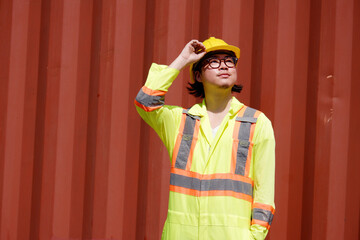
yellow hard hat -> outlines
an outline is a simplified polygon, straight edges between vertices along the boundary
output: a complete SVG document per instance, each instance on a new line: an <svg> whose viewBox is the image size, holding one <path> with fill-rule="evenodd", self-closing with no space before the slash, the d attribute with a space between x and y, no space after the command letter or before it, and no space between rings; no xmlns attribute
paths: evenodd
<svg viewBox="0 0 360 240"><path fill-rule="evenodd" d="M227 44L224 40L213 37L210 37L210 38L204 41L203 42L204 45L207 53L215 51L223 50L228 51L234 52L235 56L238 58L240 58L240 49L237 47ZM199 61L190 65L190 76L191 82L194 82L193 71L192 72L194 64L195 64L202 60L200 59Z"/></svg>

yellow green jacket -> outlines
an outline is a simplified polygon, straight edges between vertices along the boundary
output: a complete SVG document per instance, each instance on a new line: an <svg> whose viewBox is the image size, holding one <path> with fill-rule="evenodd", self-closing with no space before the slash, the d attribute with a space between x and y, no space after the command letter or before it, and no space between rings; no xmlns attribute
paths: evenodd
<svg viewBox="0 0 360 240"><path fill-rule="evenodd" d="M169 204L167 218L163 230L162 239L176 240L181 239L224 239L228 240L237 239L265 239L273 217L275 207L274 202L275 150L275 141L271 121L262 113L258 114L252 137L247 174L240 176L232 174L232 158L234 142L234 128L236 124L235 120L241 109L247 108L233 96L230 109L220 125L215 137L213 137L205 102L193 106L186 112L191 116L195 116L199 124L196 142L193 149L192 160L185 175L194 176L200 182L215 178L232 178L223 181L237 181L250 187L250 193L242 194L222 194L217 191L210 190L200 196L198 193L192 194L192 189L188 194L183 191L177 191L171 183L170 185ZM176 158L174 151L184 115L184 109L180 107L164 105L165 94L179 73L178 70L162 65L152 64L145 85L140 91L135 101L136 108L141 117L155 130L165 145L171 159ZM174 168L174 160L172 160L171 174L176 174L179 170Z"/></svg>

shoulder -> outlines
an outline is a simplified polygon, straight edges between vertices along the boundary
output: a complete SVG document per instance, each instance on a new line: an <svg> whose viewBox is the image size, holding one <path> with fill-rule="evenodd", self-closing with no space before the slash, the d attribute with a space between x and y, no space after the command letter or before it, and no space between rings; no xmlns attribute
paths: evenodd
<svg viewBox="0 0 360 240"><path fill-rule="evenodd" d="M264 124L272 126L271 120L265 115L266 114L260 111L260 113L258 117L258 122Z"/></svg>
<svg viewBox="0 0 360 240"><path fill-rule="evenodd" d="M259 141L274 139L274 135L272 123L270 119L262 112L261 111L257 119L254 135L254 139L258 139L256 140Z"/></svg>

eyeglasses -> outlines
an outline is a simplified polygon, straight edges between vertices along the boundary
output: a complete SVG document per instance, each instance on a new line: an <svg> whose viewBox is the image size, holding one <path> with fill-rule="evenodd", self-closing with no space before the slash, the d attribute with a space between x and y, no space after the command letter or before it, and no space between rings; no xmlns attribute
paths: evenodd
<svg viewBox="0 0 360 240"><path fill-rule="evenodd" d="M235 67L238 60L238 58L229 56L222 59L216 58L210 58L205 60L210 68L215 69L219 68L221 66L221 62L223 61L225 65L229 68L233 68Z"/></svg>

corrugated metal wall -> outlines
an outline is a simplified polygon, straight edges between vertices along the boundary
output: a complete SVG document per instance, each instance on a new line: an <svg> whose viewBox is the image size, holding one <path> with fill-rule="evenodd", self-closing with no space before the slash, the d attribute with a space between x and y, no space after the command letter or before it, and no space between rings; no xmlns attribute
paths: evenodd
<svg viewBox="0 0 360 240"><path fill-rule="evenodd" d="M153 131L141 121L134 108L133 100L144 81L151 62L169 64L178 54L186 42L193 38L203 40L211 36L223 38L229 43L240 46L242 53L238 68L240 81L244 86L243 92L237 96L241 101L266 113L273 123L277 140L276 215L268 239L360 239L360 156L360 127L360 1L354 0L117 0L0 0L0 239L159 239L167 210L169 171L169 161L166 151ZM184 70L168 93L167 103L190 107L196 100L188 95L185 86L189 74Z"/></svg>

